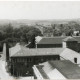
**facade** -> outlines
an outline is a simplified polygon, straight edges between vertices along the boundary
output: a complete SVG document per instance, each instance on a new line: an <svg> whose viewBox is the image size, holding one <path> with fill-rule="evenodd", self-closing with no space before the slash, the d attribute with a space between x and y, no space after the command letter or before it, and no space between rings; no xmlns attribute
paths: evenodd
<svg viewBox="0 0 80 80"><path fill-rule="evenodd" d="M52 55L54 56L50 55L52 56L46 55L48 56L28 56L24 57L26 56L21 57L17 56L19 57L11 57L11 62L10 60L11 65L10 63L11 74L15 76L32 76L33 74L32 66L36 64L44 62L50 60L59 60L60 59L59 55Z"/></svg>
<svg viewBox="0 0 80 80"><path fill-rule="evenodd" d="M64 48L68 48L73 50L78 51L78 42L75 38L71 37L66 37L68 38L63 39L63 46Z"/></svg>

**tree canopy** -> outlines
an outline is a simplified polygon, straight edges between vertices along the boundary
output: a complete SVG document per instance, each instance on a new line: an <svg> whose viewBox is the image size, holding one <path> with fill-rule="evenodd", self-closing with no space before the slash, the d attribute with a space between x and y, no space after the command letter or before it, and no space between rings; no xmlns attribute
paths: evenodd
<svg viewBox="0 0 80 80"><path fill-rule="evenodd" d="M1 26L0 33L0 50L1 52L2 48L4 42L8 42L8 43L10 47L14 45L18 42L22 43L20 42L22 42L26 44L29 42L33 42L31 43L35 44L33 43L34 37L32 36L36 35L34 36L42 35L40 30L37 28L34 27L36 26L31 26L23 25L25 26L21 25L20 28L15 28L10 24L7 25L2 27Z"/></svg>

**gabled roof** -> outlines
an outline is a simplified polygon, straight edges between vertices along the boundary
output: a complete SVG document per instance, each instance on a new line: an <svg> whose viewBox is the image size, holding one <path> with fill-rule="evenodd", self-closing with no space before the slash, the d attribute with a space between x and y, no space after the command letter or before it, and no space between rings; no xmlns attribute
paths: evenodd
<svg viewBox="0 0 80 80"><path fill-rule="evenodd" d="M38 66L39 68L39 66L42 67L37 69L41 72L42 75L46 75L46 73L49 78L50 79L80 79L80 67L78 67L78 65L72 63L71 61L67 60L55 60L57 61L51 60L53 61L48 61L38 65L36 67ZM56 77L57 74L57 78ZM43 72L44 72L44 73L43 74ZM51 75L52 75L52 76L51 77Z"/></svg>
<svg viewBox="0 0 80 80"><path fill-rule="evenodd" d="M76 39L70 36L62 40L66 42L77 41Z"/></svg>
<svg viewBox="0 0 80 80"><path fill-rule="evenodd" d="M16 53L10 56L13 57L18 57L31 56L36 56L49 55L58 55L65 49L63 48L39 48L35 49L37 48L31 49L29 49L25 48L27 49L22 49Z"/></svg>
<svg viewBox="0 0 80 80"><path fill-rule="evenodd" d="M48 62L45 62L35 66L35 68L36 66L38 70L41 74L42 76L43 74L43 78L46 79L66 79L60 72L47 61ZM39 75L37 72L36 75ZM47 76L47 77L44 76L48 75ZM34 68L34 70L35 70L35 69Z"/></svg>
<svg viewBox="0 0 80 80"><path fill-rule="evenodd" d="M60 61L61 60L57 61L49 61L50 64L58 70L68 79L80 79L80 67L77 66L79 65L74 64L68 60L64 60Z"/></svg>
<svg viewBox="0 0 80 80"><path fill-rule="evenodd" d="M65 40L66 41L78 41L79 44L80 42L80 36L74 36L71 38L68 36L64 36L66 37L44 37L36 44L63 44L61 43Z"/></svg>
<svg viewBox="0 0 80 80"><path fill-rule="evenodd" d="M63 39L67 37L44 37L36 44L61 44Z"/></svg>
<svg viewBox="0 0 80 80"><path fill-rule="evenodd" d="M63 49L65 50L59 55L66 60L69 60L74 63L74 58L77 58L77 64L80 64L80 53L79 53L68 48Z"/></svg>
<svg viewBox="0 0 80 80"><path fill-rule="evenodd" d="M76 36L72 37L75 38L78 42L79 44L80 42L80 36Z"/></svg>
<svg viewBox="0 0 80 80"><path fill-rule="evenodd" d="M42 69L44 70L46 74L47 74L53 70L54 69L56 68L50 65L52 64L49 64L48 60L47 62L44 62L38 65L43 65Z"/></svg>
<svg viewBox="0 0 80 80"><path fill-rule="evenodd" d="M39 65L36 66L39 71L43 77L45 79L49 79L49 78L45 72L44 72L42 68L44 66L37 66Z"/></svg>
<svg viewBox="0 0 80 80"><path fill-rule="evenodd" d="M36 56L49 55L58 55L65 49L63 48L27 48L24 46L22 46L19 44L9 49L9 53L10 57L19 57L32 56Z"/></svg>

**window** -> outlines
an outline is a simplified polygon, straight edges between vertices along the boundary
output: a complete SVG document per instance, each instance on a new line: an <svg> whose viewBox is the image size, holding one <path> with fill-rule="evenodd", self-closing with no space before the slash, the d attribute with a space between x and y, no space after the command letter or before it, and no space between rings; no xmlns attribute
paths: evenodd
<svg viewBox="0 0 80 80"><path fill-rule="evenodd" d="M77 63L77 58L74 58L74 62Z"/></svg>

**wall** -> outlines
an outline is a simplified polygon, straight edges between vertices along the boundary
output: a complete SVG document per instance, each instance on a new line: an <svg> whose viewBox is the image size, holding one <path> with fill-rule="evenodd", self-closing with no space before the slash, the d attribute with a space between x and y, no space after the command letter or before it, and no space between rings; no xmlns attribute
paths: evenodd
<svg viewBox="0 0 80 80"><path fill-rule="evenodd" d="M37 44L37 48L55 48L62 47L62 44Z"/></svg>
<svg viewBox="0 0 80 80"><path fill-rule="evenodd" d="M60 58L59 55L27 56L27 57L11 57L11 62L10 62L11 64L10 64L11 67L10 67L11 74L15 76L32 76L33 75L33 70L32 70L32 67L33 65L37 65L38 64L49 60L59 60ZM28 73L27 72L28 72ZM26 74L27 73L27 74Z"/></svg>
<svg viewBox="0 0 80 80"><path fill-rule="evenodd" d="M73 41L69 42L66 42L67 48L69 48L75 51L77 51L78 45L77 41Z"/></svg>
<svg viewBox="0 0 80 80"><path fill-rule="evenodd" d="M65 48L67 47L66 42L63 42L62 44L64 49Z"/></svg>

